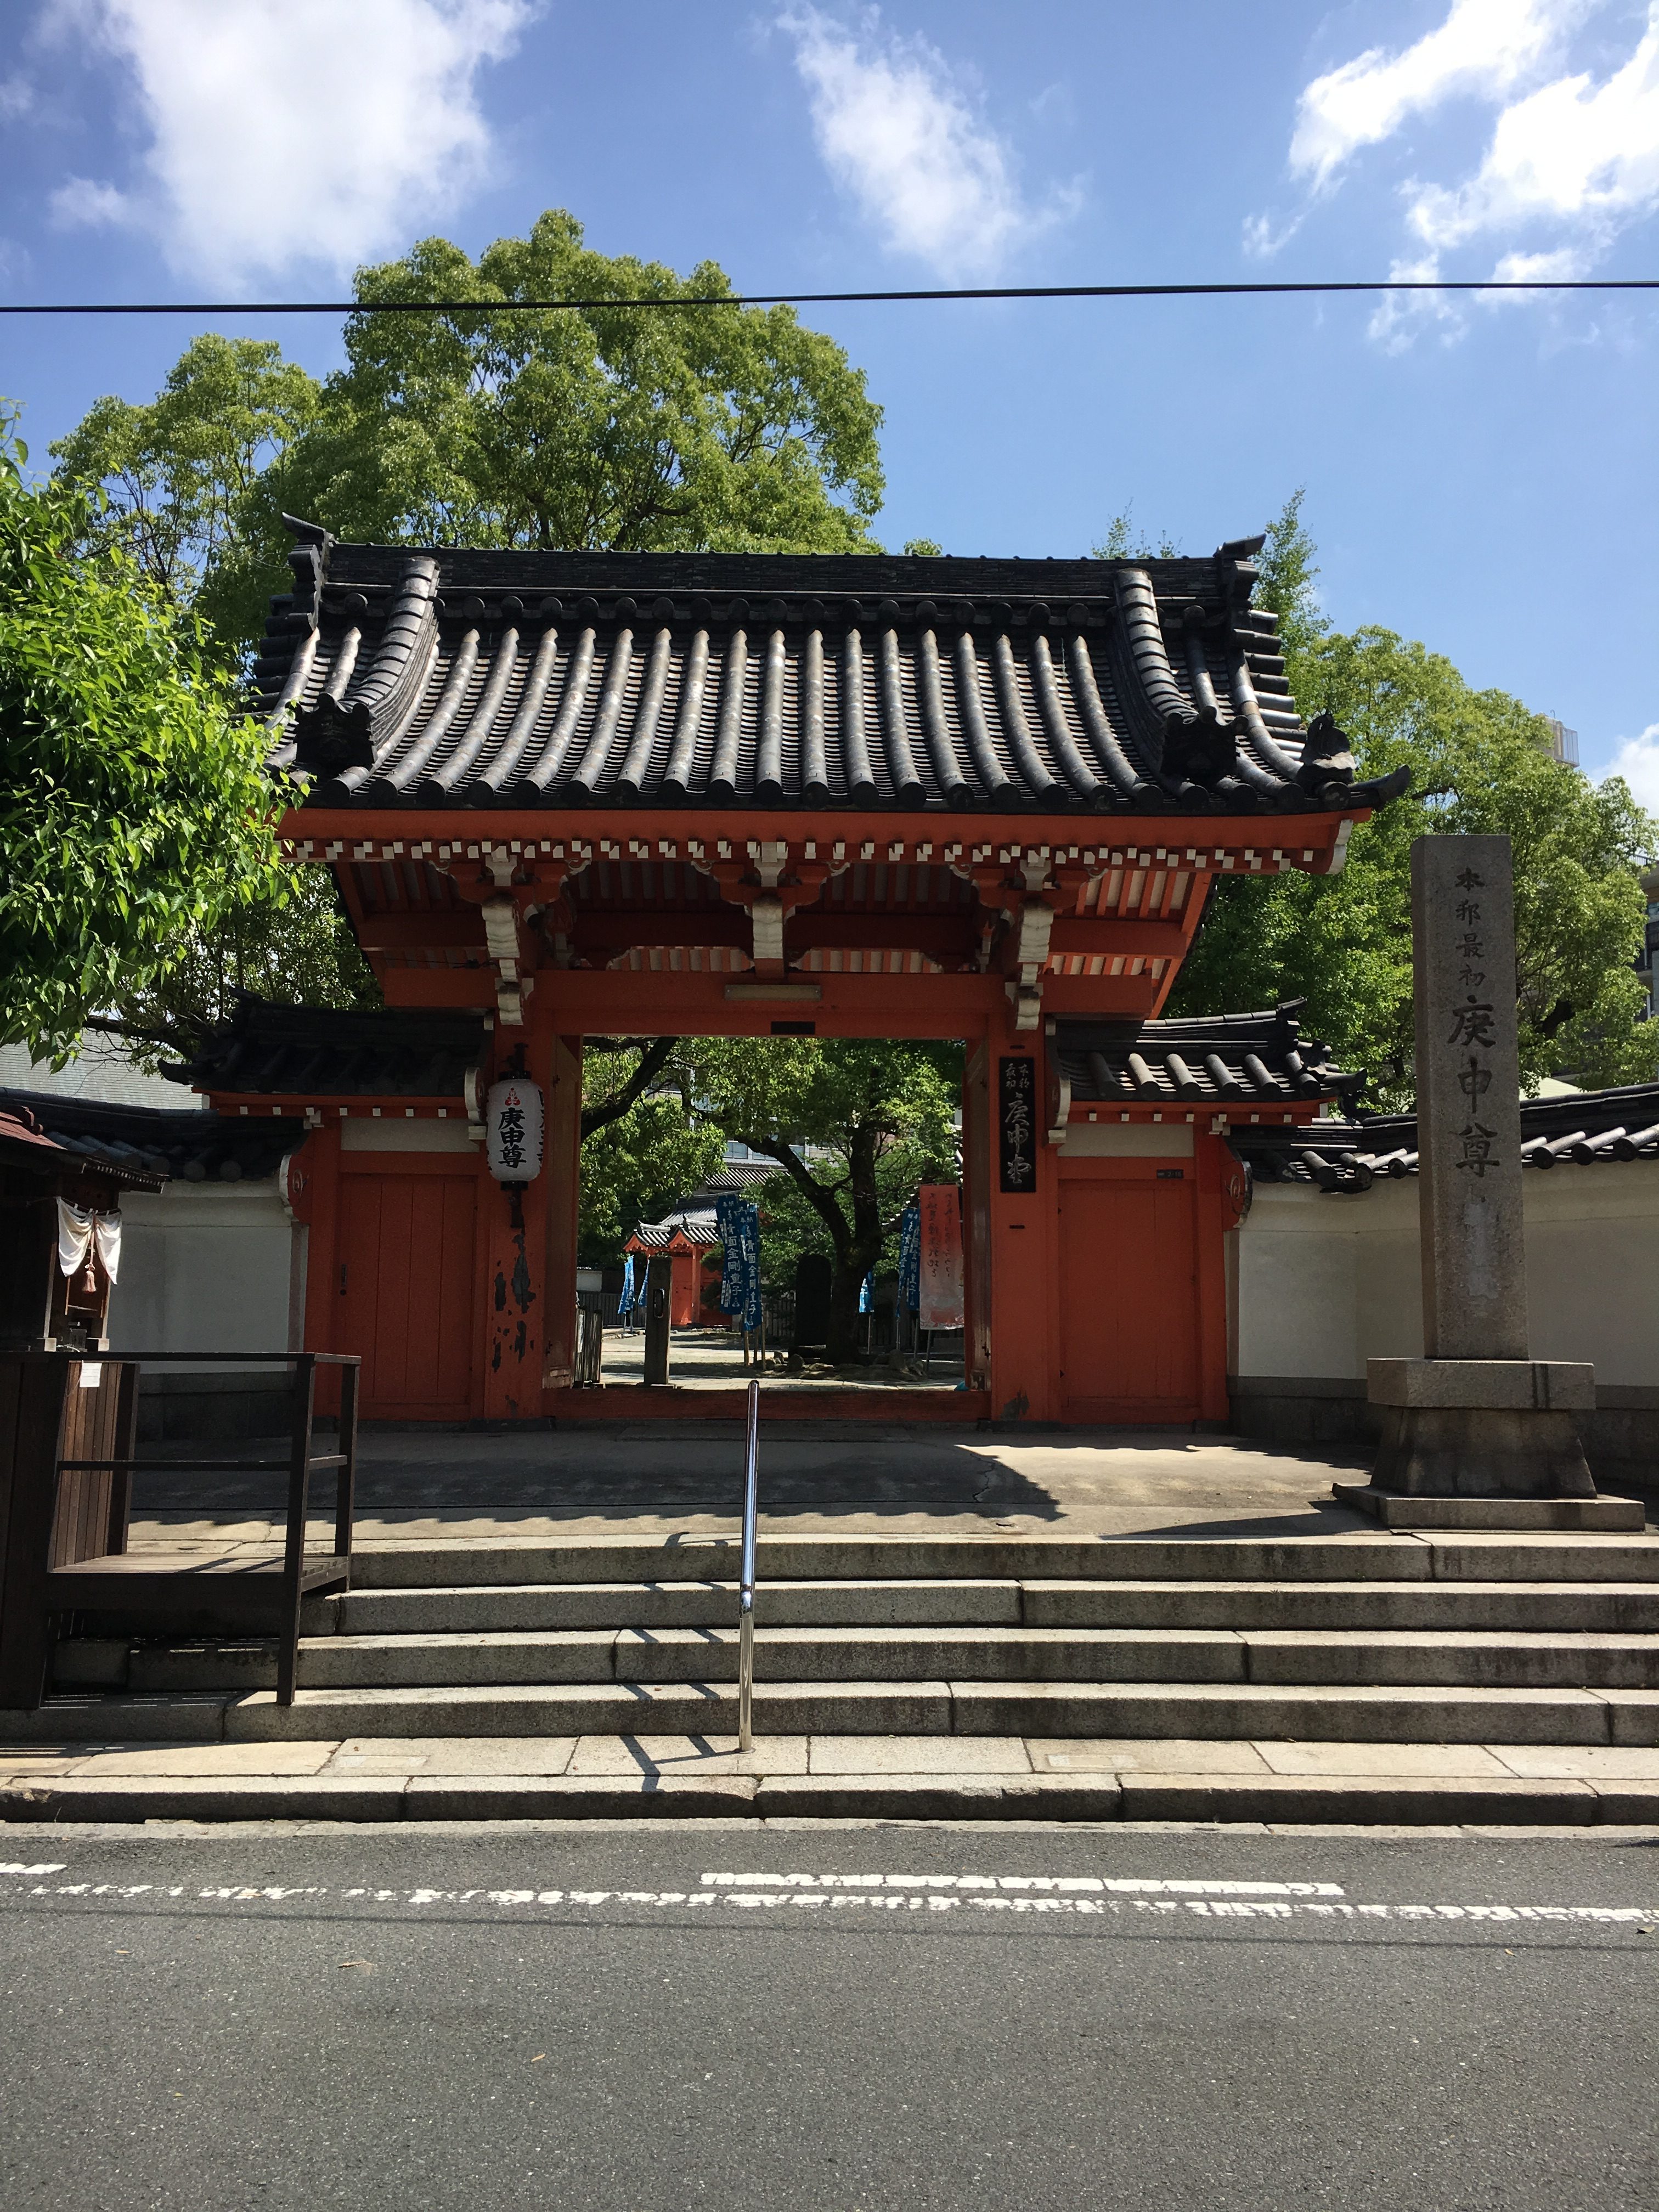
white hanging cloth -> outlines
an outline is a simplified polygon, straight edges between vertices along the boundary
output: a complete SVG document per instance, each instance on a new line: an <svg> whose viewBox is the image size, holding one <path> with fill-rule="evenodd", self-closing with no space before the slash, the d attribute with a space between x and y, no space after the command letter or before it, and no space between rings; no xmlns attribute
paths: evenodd
<svg viewBox="0 0 1659 2212"><path fill-rule="evenodd" d="M58 1222L58 1256L61 1273L67 1279L87 1263L89 1250L95 1243L97 1255L112 1285L118 1279L121 1249L122 1219L119 1212L100 1215L74 1206L60 1198L57 1200Z"/></svg>
<svg viewBox="0 0 1659 2212"><path fill-rule="evenodd" d="M58 1224L58 1263L64 1277L71 1276L85 1263L92 1241L94 1216L59 1198L57 1202Z"/></svg>
<svg viewBox="0 0 1659 2212"><path fill-rule="evenodd" d="M94 1216L94 1231L98 1255L112 1286L117 1283L120 1261L122 1237L122 1216L118 1212Z"/></svg>

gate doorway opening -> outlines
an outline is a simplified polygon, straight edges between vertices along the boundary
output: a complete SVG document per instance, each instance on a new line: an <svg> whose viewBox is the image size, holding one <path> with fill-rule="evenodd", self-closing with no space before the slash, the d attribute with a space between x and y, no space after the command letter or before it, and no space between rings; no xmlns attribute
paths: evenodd
<svg viewBox="0 0 1659 2212"><path fill-rule="evenodd" d="M876 1042L790 1034L740 1039L691 1037L634 1049L634 1072L614 1040L584 1040L585 1121L615 1111L651 1067L650 1087L618 1121L591 1129L581 1144L578 1291L587 1346L583 1382L641 1388L666 1358L671 1387L706 1391L763 1379L769 1389L950 1391L965 1382L962 1212L963 1046L959 1041ZM666 1346L653 1340L647 1282L660 1300L666 1279ZM924 1204L934 1261L924 1283L921 1259Z"/></svg>

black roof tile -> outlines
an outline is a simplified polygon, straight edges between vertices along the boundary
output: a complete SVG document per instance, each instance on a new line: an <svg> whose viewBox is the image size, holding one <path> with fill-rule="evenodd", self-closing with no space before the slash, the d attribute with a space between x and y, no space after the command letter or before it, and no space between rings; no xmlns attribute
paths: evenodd
<svg viewBox="0 0 1659 2212"><path fill-rule="evenodd" d="M1139 1103L1199 1105L1219 1110L1238 1104L1284 1109L1348 1095L1364 1087L1364 1075L1339 1072L1323 1043L1301 1037L1298 1015L1305 1001L1296 1000L1267 1012L1226 1016L1135 1021L1055 1020L1051 1026L1052 1047L1061 1078L1070 1083L1072 1103L1127 1106Z"/></svg>

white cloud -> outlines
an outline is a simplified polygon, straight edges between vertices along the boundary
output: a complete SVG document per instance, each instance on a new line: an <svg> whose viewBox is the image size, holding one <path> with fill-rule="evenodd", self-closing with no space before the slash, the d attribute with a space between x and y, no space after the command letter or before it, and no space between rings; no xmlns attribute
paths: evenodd
<svg viewBox="0 0 1659 2212"><path fill-rule="evenodd" d="M1404 352L1426 329L1437 328L1447 344L1455 343L1466 333L1467 319L1459 295L1431 291L1385 294L1370 319L1368 335L1391 353ZM1441 275L1438 256L1431 254L1412 261L1395 260L1389 271L1390 282L1430 282Z"/></svg>
<svg viewBox="0 0 1659 2212"><path fill-rule="evenodd" d="M1457 95L1480 100L1498 112L1479 165L1459 184L1410 180L1401 191L1407 227L1416 244L1390 270L1394 277L1437 278L1448 250L1489 240L1495 282L1536 284L1538 290L1468 295L1401 295L1385 299L1370 319L1370 335L1395 351L1431 327L1452 343L1468 328L1468 309L1559 300L1545 287L1589 274L1623 228L1659 208L1659 0L1650 0L1634 52L1599 82L1585 70L1537 82L1560 64L1565 36L1608 0L1455 0L1441 25L1396 55L1375 48L1311 82L1302 94L1290 153L1291 173L1307 182L1310 198L1295 218L1276 228L1267 216L1252 216L1244 226L1244 250L1260 256L1278 251L1358 149L1395 136L1409 119Z"/></svg>
<svg viewBox="0 0 1659 2212"><path fill-rule="evenodd" d="M15 120L30 111L34 102L33 87L26 78L17 76L0 79L0 122Z"/></svg>
<svg viewBox="0 0 1659 2212"><path fill-rule="evenodd" d="M1076 194L1060 194L1042 210L1030 208L1020 191L1010 149L981 120L939 52L920 38L878 40L873 14L863 38L811 8L781 15L778 25L793 38L797 68L809 91L815 137L823 161L895 251L915 256L945 276L994 272L1015 245L1073 210Z"/></svg>
<svg viewBox="0 0 1659 2212"><path fill-rule="evenodd" d="M1629 220L1659 206L1659 0L1654 0L1644 33L1629 60L1599 86L1586 74L1560 77L1501 112L1479 172L1455 190L1432 185L1414 188L1407 213L1412 228L1431 247L1446 247L1483 235L1505 234L1532 222L1579 227L1600 244Z"/></svg>
<svg viewBox="0 0 1659 2212"><path fill-rule="evenodd" d="M115 187L81 177L72 177L51 195L53 216L64 225L118 226L132 218L132 202Z"/></svg>
<svg viewBox="0 0 1659 2212"><path fill-rule="evenodd" d="M1301 96L1290 154L1291 171L1323 187L1355 151L1391 137L1407 118L1458 94L1500 95L1547 56L1564 30L1583 11L1583 0L1455 0L1444 22L1397 55L1375 47L1309 84Z"/></svg>
<svg viewBox="0 0 1659 2212"><path fill-rule="evenodd" d="M491 143L475 92L480 67L508 55L533 10L531 0L53 0L47 17L64 35L92 33L131 67L151 141L145 157L146 184L125 193L77 178L55 195L60 221L126 223L155 234L174 267L232 285L311 262L343 271L369 254L407 246L419 222L453 205L484 172Z"/></svg>
<svg viewBox="0 0 1659 2212"><path fill-rule="evenodd" d="M1659 720L1650 724L1635 738L1625 740L1607 767L1607 775L1623 776L1640 805L1655 812L1659 812Z"/></svg>

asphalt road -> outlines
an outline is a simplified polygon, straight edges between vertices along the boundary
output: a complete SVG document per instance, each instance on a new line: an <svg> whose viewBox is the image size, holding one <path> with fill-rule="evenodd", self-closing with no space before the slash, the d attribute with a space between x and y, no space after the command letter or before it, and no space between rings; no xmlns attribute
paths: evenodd
<svg viewBox="0 0 1659 2212"><path fill-rule="evenodd" d="M1346 2212L1651 2212L1659 2201L1659 1845L1638 1842L897 1828L775 1831L732 1826L110 1835L0 1829L0 2200L9 2212L213 2212L351 2205L362 2212L909 2212L1134 2207L1137 2212L1276 2212L1338 2205Z"/></svg>

